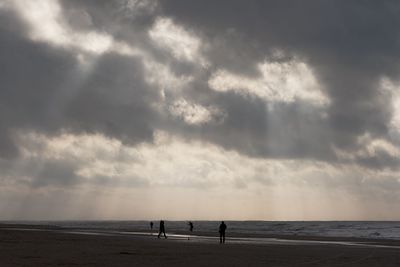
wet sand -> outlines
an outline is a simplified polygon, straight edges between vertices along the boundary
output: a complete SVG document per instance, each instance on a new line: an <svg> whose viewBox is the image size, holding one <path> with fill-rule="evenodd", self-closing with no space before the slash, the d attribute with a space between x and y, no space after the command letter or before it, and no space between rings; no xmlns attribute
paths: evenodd
<svg viewBox="0 0 400 267"><path fill-rule="evenodd" d="M216 242L200 242L193 240L171 238L167 239L158 239L154 236L140 235L94 235L66 232L61 229L47 229L33 227L29 230L20 230L30 228L26 226L11 226L0 225L0 266L161 266L381 266L400 266L400 245L398 241L382 240L344 239L336 238L332 239L304 237L279 237L283 240L287 239L323 241L328 241L328 243L308 242L267 243L263 244L234 242L228 238L226 244L222 245ZM367 247L336 244L330 241L350 243L363 241L373 245L377 244L389 247L381 247L371 246Z"/></svg>

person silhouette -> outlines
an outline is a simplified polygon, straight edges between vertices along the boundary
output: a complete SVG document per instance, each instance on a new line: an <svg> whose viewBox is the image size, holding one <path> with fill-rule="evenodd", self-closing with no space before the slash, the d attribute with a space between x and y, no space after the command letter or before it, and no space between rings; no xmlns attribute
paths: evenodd
<svg viewBox="0 0 400 267"><path fill-rule="evenodd" d="M154 224L151 220L150 225L151 230L153 230L153 226Z"/></svg>
<svg viewBox="0 0 400 267"><path fill-rule="evenodd" d="M225 243L225 232L227 228L226 223L225 225L224 221L222 221L219 227L220 241L221 245L223 243Z"/></svg>
<svg viewBox="0 0 400 267"><path fill-rule="evenodd" d="M194 225L193 224L191 221L188 221L189 229L190 232L193 232ZM190 234L188 237L188 240L190 240Z"/></svg>
<svg viewBox="0 0 400 267"><path fill-rule="evenodd" d="M162 220L160 220L159 231L158 238L160 238L160 236L163 232L165 239L167 239L166 233L165 232L165 228L164 221Z"/></svg>

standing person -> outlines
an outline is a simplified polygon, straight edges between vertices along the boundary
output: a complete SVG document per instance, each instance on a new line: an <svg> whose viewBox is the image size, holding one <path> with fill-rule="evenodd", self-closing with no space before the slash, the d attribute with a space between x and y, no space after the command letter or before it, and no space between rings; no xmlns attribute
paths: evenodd
<svg viewBox="0 0 400 267"><path fill-rule="evenodd" d="M154 224L151 220L150 224L151 232L153 230L153 226Z"/></svg>
<svg viewBox="0 0 400 267"><path fill-rule="evenodd" d="M227 228L226 223L225 225L224 221L222 221L219 227L220 241L220 243L225 243L225 232Z"/></svg>
<svg viewBox="0 0 400 267"><path fill-rule="evenodd" d="M164 222L162 219L160 222L159 231L158 238L160 238L160 235L163 233L166 240L167 238L165 231L165 227Z"/></svg>

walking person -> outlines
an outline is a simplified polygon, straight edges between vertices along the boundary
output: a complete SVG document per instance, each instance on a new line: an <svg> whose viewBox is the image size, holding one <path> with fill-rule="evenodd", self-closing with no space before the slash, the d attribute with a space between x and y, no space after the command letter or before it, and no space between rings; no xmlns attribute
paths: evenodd
<svg viewBox="0 0 400 267"><path fill-rule="evenodd" d="M162 233L163 233L166 240L167 238L165 231L165 227L164 222L162 219L160 222L159 228L159 232L158 237L159 239Z"/></svg>
<svg viewBox="0 0 400 267"><path fill-rule="evenodd" d="M193 224L190 220L188 223L190 232L193 232L194 225Z"/></svg>
<svg viewBox="0 0 400 267"><path fill-rule="evenodd" d="M221 245L223 243L225 243L225 232L227 228L226 223L225 225L224 221L222 221L219 227L220 241Z"/></svg>
<svg viewBox="0 0 400 267"><path fill-rule="evenodd" d="M189 227L189 230L192 234L194 226L192 222L190 220L188 223ZM188 237L188 240L190 240L190 234Z"/></svg>

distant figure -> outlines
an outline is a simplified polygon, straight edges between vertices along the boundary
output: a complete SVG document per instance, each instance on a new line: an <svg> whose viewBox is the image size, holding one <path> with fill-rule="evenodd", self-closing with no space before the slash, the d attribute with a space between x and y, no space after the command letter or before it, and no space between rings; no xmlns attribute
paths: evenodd
<svg viewBox="0 0 400 267"><path fill-rule="evenodd" d="M160 222L159 231L158 238L160 238L160 236L163 232L165 239L167 238L165 231L164 221L162 219Z"/></svg>
<svg viewBox="0 0 400 267"><path fill-rule="evenodd" d="M150 225L151 230L153 230L153 228L154 224L151 220Z"/></svg>
<svg viewBox="0 0 400 267"><path fill-rule="evenodd" d="M194 225L193 224L190 220L188 223L190 232L193 232Z"/></svg>
<svg viewBox="0 0 400 267"><path fill-rule="evenodd" d="M225 232L227 228L226 223L225 225L224 221L222 221L219 227L220 241L220 243L225 243Z"/></svg>

